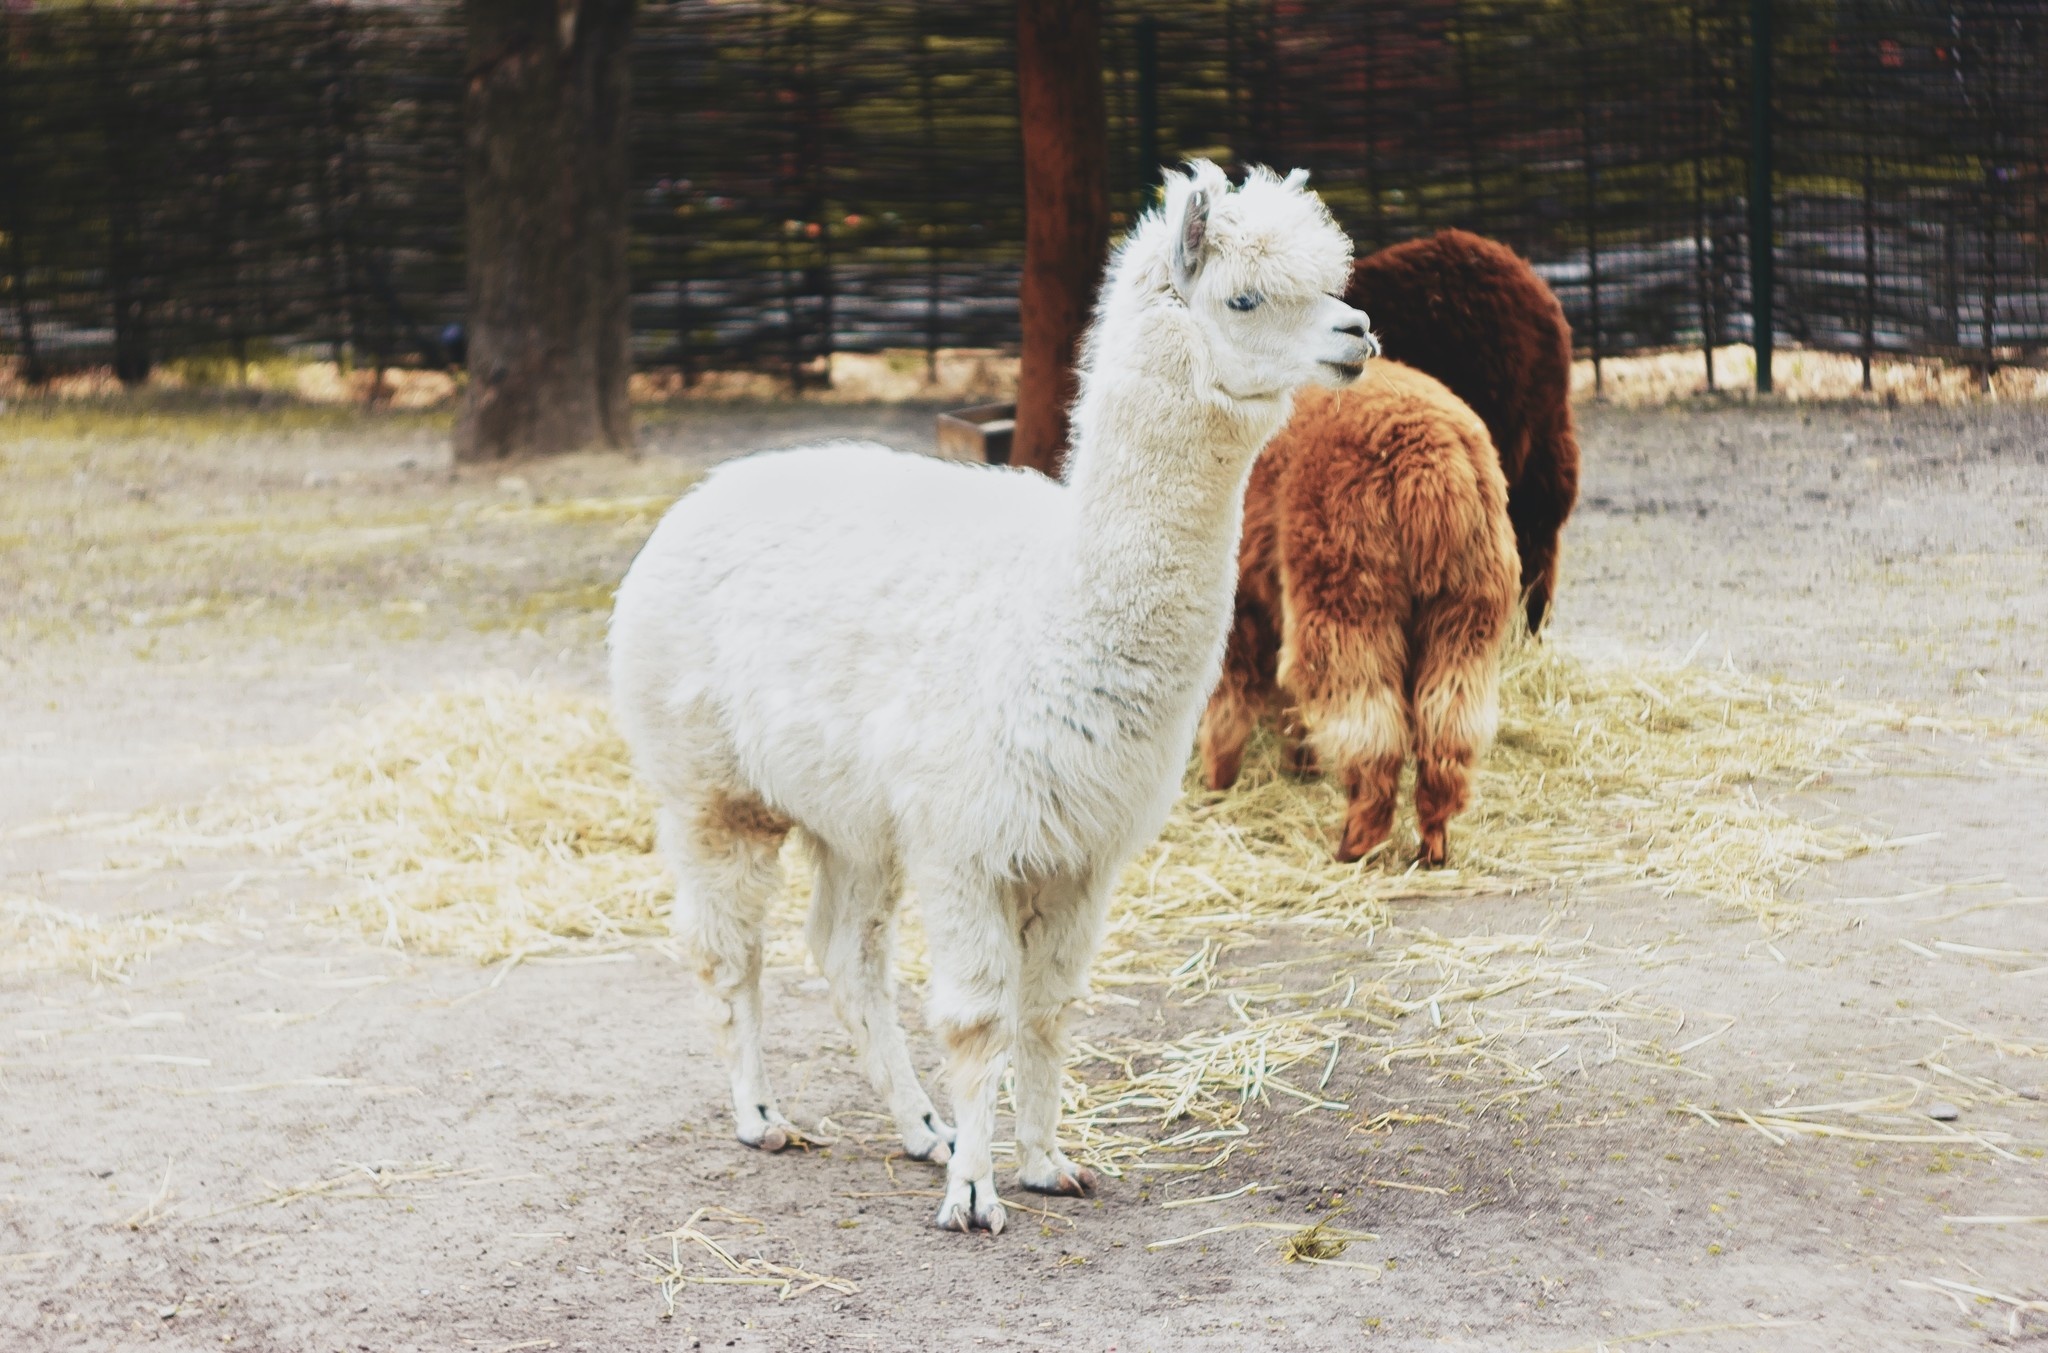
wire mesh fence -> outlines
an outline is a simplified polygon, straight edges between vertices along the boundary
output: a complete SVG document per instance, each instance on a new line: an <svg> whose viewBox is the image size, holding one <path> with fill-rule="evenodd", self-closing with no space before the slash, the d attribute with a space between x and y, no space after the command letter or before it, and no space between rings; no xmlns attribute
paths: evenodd
<svg viewBox="0 0 2048 1353"><path fill-rule="evenodd" d="M1582 352L1603 355L1752 338L1750 162L1767 133L1774 159L1774 331L1784 340L1852 354L1934 354L1986 367L2048 352L2048 11L2036 0L1772 0L1773 115L1760 124L1752 112L1752 0L1388 0L1340 5L1272 0L1108 0L1105 55L1116 222L1147 203L1158 164L1188 156L1305 166L1363 250L1455 225L1504 239L1531 259L1561 295ZM15 4L0 17L0 346L29 376L98 365L135 380L165 360L239 362L279 350L375 365L443 365L463 309L460 14L454 4L209 0L170 5ZM643 366L804 370L833 351L1014 344L1023 210L1010 0L642 0L633 44L634 342Z"/></svg>

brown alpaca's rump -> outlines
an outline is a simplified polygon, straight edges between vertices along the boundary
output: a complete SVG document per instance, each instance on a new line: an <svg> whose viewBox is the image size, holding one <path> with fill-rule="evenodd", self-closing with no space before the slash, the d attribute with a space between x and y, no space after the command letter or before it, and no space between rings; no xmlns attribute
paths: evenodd
<svg viewBox="0 0 2048 1353"><path fill-rule="evenodd" d="M1356 262L1347 301L1367 312L1387 358L1429 373L1472 408L1490 432L1508 488L1508 509L1519 551L1521 584L1531 633L1539 630L1555 593L1559 533L1576 500L1580 455L1569 401L1572 347L1570 330L1555 295L1526 262L1504 245L1464 231L1446 230L1428 238L1392 246Z"/></svg>
<svg viewBox="0 0 2048 1353"><path fill-rule="evenodd" d="M1418 763L1416 802L1423 862L1440 865L1447 857L1446 824L1468 804L1470 771L1497 723L1499 655L1515 602L1518 568L1502 470L1484 424L1437 380L1384 360L1347 392L1304 391L1293 419L1255 465L1248 492L1236 610L1220 684L1203 719L1200 749L1211 788L1234 784L1250 732L1283 692L1314 760L1343 783L1349 803L1338 858L1356 860L1379 846L1390 833L1401 766L1412 752Z"/></svg>

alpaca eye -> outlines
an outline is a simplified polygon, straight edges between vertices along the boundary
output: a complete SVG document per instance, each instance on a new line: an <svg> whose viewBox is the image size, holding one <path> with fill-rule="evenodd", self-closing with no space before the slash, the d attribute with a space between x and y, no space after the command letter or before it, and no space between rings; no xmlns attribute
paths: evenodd
<svg viewBox="0 0 2048 1353"><path fill-rule="evenodd" d="M1230 298L1226 303L1229 308L1238 312L1249 312L1262 303L1263 297L1256 293L1249 292Z"/></svg>

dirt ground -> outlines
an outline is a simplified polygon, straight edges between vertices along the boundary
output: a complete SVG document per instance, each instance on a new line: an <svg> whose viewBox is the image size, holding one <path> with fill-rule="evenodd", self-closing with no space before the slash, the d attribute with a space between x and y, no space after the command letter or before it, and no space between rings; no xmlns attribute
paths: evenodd
<svg viewBox="0 0 2048 1353"><path fill-rule="evenodd" d="M384 698L495 669L597 689L604 601L652 518L574 511L581 499L669 496L718 455L829 434L929 445L929 408L732 406L650 414L646 456L451 473L436 417L170 406L0 417L0 901L30 898L92 917L187 913L204 926L122 974L0 965L0 1348L313 1350L1022 1349L2048 1349L2048 472L2048 412L2039 407L1587 409L1586 477L1553 638L1577 651L1687 653L1894 702L1925 716L1867 750L1889 773L1839 776L1802 792L1800 811L1862 823L1896 844L1812 874L1789 934L1678 895L1504 897L1406 907L1403 928L1520 934L1547 923L1586 940L1576 975L1672 1017L1660 1059L1559 1052L1534 1092L1490 1098L1449 1064L1343 1065L1325 1090L1343 1112L1278 1101L1216 1171L1126 1176L1089 1201L1028 1199L999 1239L931 1231L937 1171L895 1159L818 979L796 968L771 972L770 1047L786 1109L832 1144L765 1158L731 1140L722 1084L683 969L654 947L498 969L410 955L312 924L325 883L266 875L261 859L157 859L102 829L113 817L218 791L261 749L295 742ZM769 1286L682 1286L670 1314L656 1281L673 1232L706 1206L761 1220L703 1222L749 1253L841 1281L782 1299ZM1364 1239L1328 1266L1281 1262L1279 1229L1202 1230L1253 1221L1304 1226L1329 1216ZM1838 1118L1835 1137L1751 1128L1740 1114L1898 1094L1888 1112ZM1100 1000L1081 1019L1083 1036L1195 1018L1186 995L1143 991L1136 1006ZM1317 958L1315 946L1280 928L1233 964Z"/></svg>

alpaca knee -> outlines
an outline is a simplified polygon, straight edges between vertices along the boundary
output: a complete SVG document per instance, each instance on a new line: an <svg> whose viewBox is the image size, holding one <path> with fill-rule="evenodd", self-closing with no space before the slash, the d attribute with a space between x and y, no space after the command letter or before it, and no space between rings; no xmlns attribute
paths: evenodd
<svg viewBox="0 0 2048 1353"><path fill-rule="evenodd" d="M937 1030L945 1052L948 1075L954 1079L957 1092L976 1093L984 1089L992 1090L1006 1066L1012 1042L1008 1022L993 1015L937 1022Z"/></svg>

